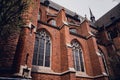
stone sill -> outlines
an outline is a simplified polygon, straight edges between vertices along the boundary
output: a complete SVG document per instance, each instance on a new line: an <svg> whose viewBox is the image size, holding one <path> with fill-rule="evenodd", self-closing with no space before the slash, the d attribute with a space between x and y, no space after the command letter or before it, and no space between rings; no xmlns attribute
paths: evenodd
<svg viewBox="0 0 120 80"><path fill-rule="evenodd" d="M34 73L38 73L45 74L54 75L61 76L65 74L73 73L77 76L75 77L79 77L83 78L81 77L86 78L91 78L92 79L100 77L104 77L106 75L103 74L95 76L90 76L85 73L87 72L79 72L74 70L76 69L72 68L69 68L69 70L62 72L61 73L55 72L53 70L52 71L50 67L46 67L38 66L33 65L32 68L32 72Z"/></svg>
<svg viewBox="0 0 120 80"><path fill-rule="evenodd" d="M82 72L81 74L80 72L76 74L76 77L80 77L93 79L98 78L104 77L108 77L107 73L103 72L102 74L94 76L90 76L85 73Z"/></svg>
<svg viewBox="0 0 120 80"><path fill-rule="evenodd" d="M51 74L60 76L68 73L76 73L76 75L86 76L85 75L87 74L84 72L78 72L74 70L76 69L72 68L69 68L69 70L59 73L58 72L54 72L50 67L46 67L38 66L33 65L32 68L32 72L35 73L33 72L38 73L47 74Z"/></svg>

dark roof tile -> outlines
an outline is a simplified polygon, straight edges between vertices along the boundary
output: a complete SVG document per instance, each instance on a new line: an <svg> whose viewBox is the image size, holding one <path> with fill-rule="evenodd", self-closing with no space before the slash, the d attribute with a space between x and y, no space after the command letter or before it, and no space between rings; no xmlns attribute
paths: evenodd
<svg viewBox="0 0 120 80"><path fill-rule="evenodd" d="M58 4L54 3L53 1L49 0L50 1L50 5L48 5L56 10L58 10L58 11L62 9L63 7ZM66 14L72 17L74 17L76 14L77 13L73 12L70 10L66 8L64 8L66 12ZM77 14L79 16L79 18L82 18L79 20L84 20L84 17L81 16ZM41 3L44 3L45 0L41 0Z"/></svg>

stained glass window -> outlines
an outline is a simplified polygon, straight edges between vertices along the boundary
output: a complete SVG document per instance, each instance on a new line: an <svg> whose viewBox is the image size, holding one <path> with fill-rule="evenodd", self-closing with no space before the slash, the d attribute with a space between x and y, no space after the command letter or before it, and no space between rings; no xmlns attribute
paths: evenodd
<svg viewBox="0 0 120 80"><path fill-rule="evenodd" d="M50 60L51 46L51 41L50 37L45 30L41 30L41 31L37 33L39 34L36 34L36 38L34 50L33 61L33 65L43 66L46 67L50 67Z"/></svg>
<svg viewBox="0 0 120 80"><path fill-rule="evenodd" d="M106 60L103 52L101 51L103 50L98 49L100 54L101 54L102 61L104 66L105 72L108 73L108 70Z"/></svg>
<svg viewBox="0 0 120 80"><path fill-rule="evenodd" d="M84 72L85 71L84 68L83 58L83 54L80 44L76 41L72 41L71 46L72 44L72 50L74 61L74 67L76 71L79 71Z"/></svg>

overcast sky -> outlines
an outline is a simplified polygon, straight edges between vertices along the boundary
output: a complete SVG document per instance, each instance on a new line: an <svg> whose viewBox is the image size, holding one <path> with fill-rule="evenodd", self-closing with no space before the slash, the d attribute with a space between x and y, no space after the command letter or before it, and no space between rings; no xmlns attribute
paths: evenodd
<svg viewBox="0 0 120 80"><path fill-rule="evenodd" d="M86 13L88 20L89 18L89 9L90 7L92 11L94 16L95 16L96 20L102 16L103 15L110 10L120 2L120 0L51 0L54 2L59 4L60 5L61 5L66 8L72 10L74 12L75 12L84 17Z"/></svg>

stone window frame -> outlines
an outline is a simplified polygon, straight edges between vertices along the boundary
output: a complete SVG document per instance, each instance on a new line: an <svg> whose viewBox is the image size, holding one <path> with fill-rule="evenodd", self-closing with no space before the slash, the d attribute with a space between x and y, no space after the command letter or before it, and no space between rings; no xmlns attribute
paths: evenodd
<svg viewBox="0 0 120 80"><path fill-rule="evenodd" d="M84 59L83 52L82 48L79 42L80 41L73 40L71 43L72 51L73 57L74 67L77 72L81 72L86 72ZM79 47L76 47L78 51L81 50L81 54L82 55L77 57L79 57L79 62L80 70L76 70L76 66L78 66L74 64L76 63L75 58L76 58L74 54L76 53L74 51L73 53L74 46L73 45L76 41L77 45L75 45ZM83 71L82 70L81 63L82 65L83 67ZM82 61L82 63L81 62L80 60L83 60ZM83 58L81 59L80 58L80 57ZM78 55L80 54L79 52ZM72 45L72 43L73 43L73 44Z"/></svg>
<svg viewBox="0 0 120 80"><path fill-rule="evenodd" d="M105 73L109 74L108 69L107 62L103 51L99 48L98 47L98 51L100 55L100 56L102 59L103 64L105 71Z"/></svg>
<svg viewBox="0 0 120 80"><path fill-rule="evenodd" d="M40 42L40 32L44 31L42 32L45 34L41 34L41 35L45 36L49 36L49 42L50 46L49 59L49 66L45 66L45 62L46 58L45 60L46 54L46 39L44 43L45 43L44 46L44 53L43 66L39 65L38 64L38 58L39 60L38 56L39 58L40 52L39 54L40 47L39 49L40 45L39 43L37 49L37 51L36 56L37 54L36 58L37 57L37 59L35 59L35 61L37 61L35 65L34 61L35 50L34 49L33 60L33 65L37 66L46 67L51 67L51 60L52 48L52 44L51 37L46 30L43 29L43 30L38 31L36 35L36 41L38 39L40 44ZM36 43L35 42L35 44L36 44Z"/></svg>

